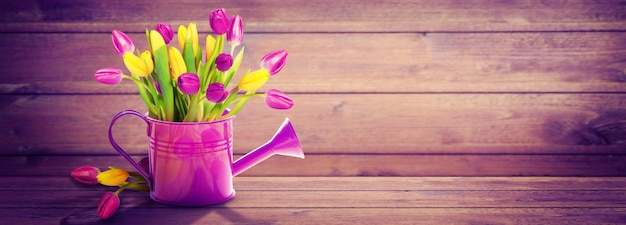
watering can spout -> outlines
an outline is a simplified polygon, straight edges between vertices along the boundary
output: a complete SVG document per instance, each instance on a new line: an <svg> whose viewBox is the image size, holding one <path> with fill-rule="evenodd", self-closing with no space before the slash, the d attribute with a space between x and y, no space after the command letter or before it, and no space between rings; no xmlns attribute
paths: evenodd
<svg viewBox="0 0 626 225"><path fill-rule="evenodd" d="M271 140L241 157L232 164L233 176L236 176L246 170L266 159L274 155L280 155L300 158L304 159L304 154L294 129L288 118L285 119L281 126L274 135Z"/></svg>

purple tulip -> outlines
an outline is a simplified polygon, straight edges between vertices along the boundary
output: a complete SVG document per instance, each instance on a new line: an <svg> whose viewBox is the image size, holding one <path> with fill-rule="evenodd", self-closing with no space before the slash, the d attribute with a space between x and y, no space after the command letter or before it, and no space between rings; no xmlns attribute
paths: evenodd
<svg viewBox="0 0 626 225"><path fill-rule="evenodd" d="M233 46L237 46L241 44L243 40L244 33L243 32L243 23L242 19L239 15L235 15L231 22L230 28L227 33L226 38L227 36L227 41Z"/></svg>
<svg viewBox="0 0 626 225"><path fill-rule="evenodd" d="M102 219L106 219L113 215L116 212L120 205L120 201L119 197L116 193L112 192L106 192L102 197L99 204L97 208L97 213L98 217Z"/></svg>
<svg viewBox="0 0 626 225"><path fill-rule="evenodd" d="M272 108L276 109L283 110L289 109L293 107L293 100L284 93L281 91L274 89L269 89L266 93L265 100L267 105Z"/></svg>
<svg viewBox="0 0 626 225"><path fill-rule="evenodd" d="M173 39L174 33L171 25L169 24L161 23L156 25L156 31L160 33L164 40L166 44L169 44L172 39Z"/></svg>
<svg viewBox="0 0 626 225"><path fill-rule="evenodd" d="M144 157L143 159L138 162L138 163L145 172L149 174L149 157Z"/></svg>
<svg viewBox="0 0 626 225"><path fill-rule="evenodd" d="M208 87L206 93L206 97L210 102L219 103L223 102L228 96L228 92L224 90L224 85L221 83L210 83Z"/></svg>
<svg viewBox="0 0 626 225"><path fill-rule="evenodd" d="M121 56L123 56L125 52L130 52L132 53L135 49L134 43L133 42L127 35L122 32L118 30L113 30L112 33L112 41L115 49L117 53Z"/></svg>
<svg viewBox="0 0 626 225"><path fill-rule="evenodd" d="M97 180L96 176L101 172L99 168L92 166L88 165L84 165L84 166L79 167L71 171L71 176L77 181L84 184L93 185L98 184L98 180Z"/></svg>
<svg viewBox="0 0 626 225"><path fill-rule="evenodd" d="M278 73L284 66L285 65L288 53L284 50L279 50L277 51L271 52L264 56L261 60L261 68L264 68L270 71L270 75L274 75Z"/></svg>
<svg viewBox="0 0 626 225"><path fill-rule="evenodd" d="M217 69L223 72L228 71L232 65L233 63L233 59L231 55L223 53L217 56L215 61Z"/></svg>
<svg viewBox="0 0 626 225"><path fill-rule="evenodd" d="M94 78L99 82L105 84L111 85L115 85L121 82L122 78L122 73L121 69L114 67L108 67L96 71L95 75L94 73Z"/></svg>
<svg viewBox="0 0 626 225"><path fill-rule="evenodd" d="M211 12L209 18L210 26L213 31L218 35L221 35L226 33L229 27L230 23L230 21L228 17L225 9L221 8L220 8Z"/></svg>
<svg viewBox="0 0 626 225"><path fill-rule="evenodd" d="M181 91L185 94L194 94L198 92L200 84L200 80L197 74L191 73L184 73L178 77L178 86Z"/></svg>

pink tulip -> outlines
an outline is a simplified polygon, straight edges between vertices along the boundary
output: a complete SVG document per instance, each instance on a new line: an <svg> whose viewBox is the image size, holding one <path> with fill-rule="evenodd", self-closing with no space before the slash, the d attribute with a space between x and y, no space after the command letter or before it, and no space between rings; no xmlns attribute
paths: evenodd
<svg viewBox="0 0 626 225"><path fill-rule="evenodd" d="M274 89L269 89L266 93L265 100L267 105L272 108L276 109L283 110L289 109L293 107L293 100L284 93L281 91Z"/></svg>
<svg viewBox="0 0 626 225"><path fill-rule="evenodd" d="M227 41L233 46L237 46L241 44L243 40L244 35L243 30L243 23L242 19L239 15L235 15L231 22L230 28L227 33L226 38L227 36Z"/></svg>
<svg viewBox="0 0 626 225"><path fill-rule="evenodd" d="M102 197L99 204L97 208L97 213L98 217L102 219L106 219L110 217L116 212L120 205L120 201L119 197L117 193L111 192L106 192Z"/></svg>
<svg viewBox="0 0 626 225"><path fill-rule="evenodd" d="M198 92L200 87L200 81L198 75L197 75L193 73L184 73L178 77L178 86L179 90L185 94L194 94Z"/></svg>
<svg viewBox="0 0 626 225"><path fill-rule="evenodd" d="M224 90L224 85L221 83L210 83L208 87L206 93L206 97L210 102L219 103L223 102L228 96L228 92Z"/></svg>
<svg viewBox="0 0 626 225"><path fill-rule="evenodd" d="M213 31L218 35L221 35L226 33L229 27L230 23L230 22L225 9L221 8L220 8L211 12L209 18L210 26Z"/></svg>
<svg viewBox="0 0 626 225"><path fill-rule="evenodd" d="M270 75L274 75L278 73L284 67L288 53L284 50L280 50L272 52L271 52L264 56L261 61L261 67L270 71Z"/></svg>
<svg viewBox="0 0 626 225"><path fill-rule="evenodd" d="M122 32L118 30L113 30L112 33L112 41L115 49L117 53L121 56L123 56L125 52L130 52L132 53L135 49L134 43L133 42L127 35Z"/></svg>
<svg viewBox="0 0 626 225"><path fill-rule="evenodd" d="M218 55L215 61L215 62L217 69L223 72L228 71L232 65L233 63L233 59L231 55L229 54L221 53L223 54Z"/></svg>
<svg viewBox="0 0 626 225"><path fill-rule="evenodd" d="M99 82L105 84L111 85L115 85L121 82L123 73L122 73L121 69L114 67L108 67L96 71L94 75L95 79Z"/></svg>
<svg viewBox="0 0 626 225"><path fill-rule="evenodd" d="M172 26L170 24L160 23L161 24L157 24L155 29L160 33L164 40L166 44L169 44L170 42L173 38L174 34Z"/></svg>
<svg viewBox="0 0 626 225"><path fill-rule="evenodd" d="M79 167L71 171L71 176L77 181L84 184L93 185L98 184L98 180L97 180L96 176L101 172L99 168L92 166L88 165L84 165L84 166Z"/></svg>

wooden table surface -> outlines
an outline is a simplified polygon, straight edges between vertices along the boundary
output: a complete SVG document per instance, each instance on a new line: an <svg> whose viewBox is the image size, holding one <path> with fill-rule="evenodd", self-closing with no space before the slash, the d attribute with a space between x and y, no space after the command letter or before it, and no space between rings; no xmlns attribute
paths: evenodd
<svg viewBox="0 0 626 225"><path fill-rule="evenodd" d="M235 177L236 197L227 203L204 207L174 207L157 203L151 200L146 192L126 191L121 193L121 206L117 213L107 220L100 220L96 215L96 208L101 195L106 191L114 191L111 187L83 185L73 181L69 175L53 177L22 176L14 177L3 177L0 186L0 212L1 224L230 224L459 224L615 224L626 223L626 177L620 177Z"/></svg>

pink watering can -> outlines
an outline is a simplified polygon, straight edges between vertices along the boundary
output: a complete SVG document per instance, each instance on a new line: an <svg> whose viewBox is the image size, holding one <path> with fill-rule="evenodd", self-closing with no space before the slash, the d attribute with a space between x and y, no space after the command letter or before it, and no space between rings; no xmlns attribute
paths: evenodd
<svg viewBox="0 0 626 225"><path fill-rule="evenodd" d="M233 117L211 122L169 122L154 119L132 110L125 110L114 116L109 127L109 139L113 147L143 176L147 179L150 187L150 195L153 200L167 204L183 206L198 206L215 204L227 201L234 197L235 193L232 181L233 177L239 174L273 155L280 155L304 158L304 154L299 141L289 119L286 118L271 140L233 162ZM149 171L146 171L125 152L115 141L112 134L112 128L117 119L125 115L134 115L143 119L147 124L147 134L149 145Z"/></svg>

